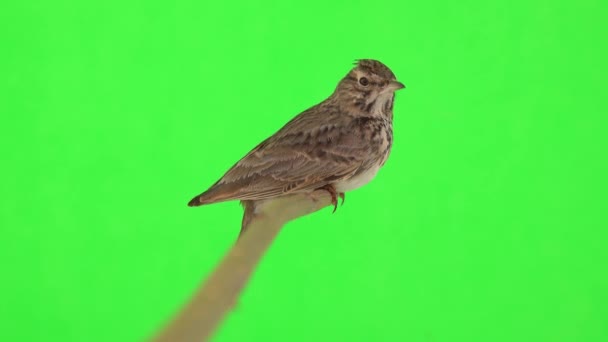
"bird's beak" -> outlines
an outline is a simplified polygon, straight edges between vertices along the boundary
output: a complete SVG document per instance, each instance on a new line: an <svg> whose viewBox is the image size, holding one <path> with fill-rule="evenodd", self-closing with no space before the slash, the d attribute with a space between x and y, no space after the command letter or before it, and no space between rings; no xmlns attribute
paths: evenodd
<svg viewBox="0 0 608 342"><path fill-rule="evenodd" d="M387 88L387 90L394 91L399 90L405 88L405 85L400 82L395 80L391 80L388 85Z"/></svg>

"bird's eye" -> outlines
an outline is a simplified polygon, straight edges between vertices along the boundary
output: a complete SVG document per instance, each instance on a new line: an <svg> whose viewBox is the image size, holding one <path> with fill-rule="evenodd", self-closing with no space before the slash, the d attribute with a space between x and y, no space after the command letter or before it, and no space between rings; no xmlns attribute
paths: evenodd
<svg viewBox="0 0 608 342"><path fill-rule="evenodd" d="M366 77L362 77L359 79L359 83L363 86L367 86L369 83L368 79Z"/></svg>

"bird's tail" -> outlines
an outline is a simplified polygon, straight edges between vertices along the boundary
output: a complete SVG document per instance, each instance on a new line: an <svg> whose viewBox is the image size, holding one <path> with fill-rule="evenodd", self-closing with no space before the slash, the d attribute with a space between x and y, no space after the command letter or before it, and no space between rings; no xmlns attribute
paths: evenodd
<svg viewBox="0 0 608 342"><path fill-rule="evenodd" d="M188 202L188 206L192 207L197 206L199 206L205 204L207 204L202 201L204 194L205 193L198 195L193 198Z"/></svg>
<svg viewBox="0 0 608 342"><path fill-rule="evenodd" d="M206 191L198 195L193 198L188 202L188 206L192 207L207 204L224 201L231 199L226 194L222 192L220 188L213 186Z"/></svg>
<svg viewBox="0 0 608 342"><path fill-rule="evenodd" d="M216 183L204 192L193 198L189 201L188 206L197 206L214 203L238 199L239 184L231 184L229 185Z"/></svg>

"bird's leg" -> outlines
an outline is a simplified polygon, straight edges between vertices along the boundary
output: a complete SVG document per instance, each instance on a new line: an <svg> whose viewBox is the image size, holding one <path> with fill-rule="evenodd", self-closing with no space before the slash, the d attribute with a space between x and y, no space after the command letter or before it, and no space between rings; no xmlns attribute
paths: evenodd
<svg viewBox="0 0 608 342"><path fill-rule="evenodd" d="M324 190L326 191L330 194L331 198L331 204L335 205L334 206L334 209L332 213L336 213L335 212L337 208L337 200L338 194L334 186L330 184L328 184L324 186L317 189L318 190ZM341 194L340 197L343 198L343 194Z"/></svg>
<svg viewBox="0 0 608 342"><path fill-rule="evenodd" d="M343 193L339 193L338 196L339 197L340 197L342 201L341 204L342 205L344 204L345 198L345 193L341 192Z"/></svg>

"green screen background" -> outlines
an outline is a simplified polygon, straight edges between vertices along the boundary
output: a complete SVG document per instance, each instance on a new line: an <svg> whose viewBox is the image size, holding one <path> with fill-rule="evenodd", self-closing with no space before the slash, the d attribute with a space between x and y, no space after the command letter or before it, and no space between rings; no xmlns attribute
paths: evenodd
<svg viewBox="0 0 608 342"><path fill-rule="evenodd" d="M607 39L606 6L603 1L379 1L263 2L55 1L41 0L1 4L0 103L1 185L0 208L0 341L137 341L151 335L189 296L237 238L242 211L236 201L191 209L186 202L218 179L235 161L297 114L327 97L357 58L376 58L387 64L408 88L398 93L395 105L395 145L390 159L373 183L347 195L346 203L333 216L330 208L287 225L264 259L236 308L216 336L215 341L608 341L607 161L606 116Z"/></svg>

